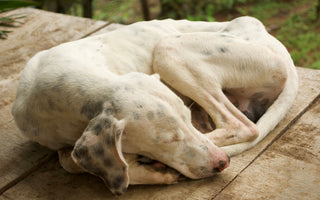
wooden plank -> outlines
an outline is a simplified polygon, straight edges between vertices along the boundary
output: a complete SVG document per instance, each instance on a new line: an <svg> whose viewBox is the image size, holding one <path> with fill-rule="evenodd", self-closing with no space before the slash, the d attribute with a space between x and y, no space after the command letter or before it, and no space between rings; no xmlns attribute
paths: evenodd
<svg viewBox="0 0 320 200"><path fill-rule="evenodd" d="M316 104L305 114L278 140L262 155L236 178L228 187L215 198L215 200L234 199L244 199L248 200L265 199L277 199L281 200L288 199L301 199L316 200L320 199L320 122L320 99Z"/></svg>
<svg viewBox="0 0 320 200"><path fill-rule="evenodd" d="M201 180L185 181L175 185L163 186L145 185L147 186L130 186L127 192L116 199L184 199L188 200L201 199L211 199L216 195L236 177L266 148L281 131L285 129L296 116L301 112L319 95L320 87L319 78L320 80L320 71L300 68L298 68L300 79L300 87L299 94L293 107L285 118L269 136L254 148L232 159L230 167L223 172L213 177ZM114 197L105 187L101 180L88 174L78 175L67 174L59 165L57 159L50 162L42 168L6 192L3 198L15 199L22 196L28 199L88 199L114 199ZM255 184L254 182L249 184Z"/></svg>
<svg viewBox="0 0 320 200"><path fill-rule="evenodd" d="M42 50L47 49L61 43L79 39L83 36L93 31L107 23L108 22L96 21L89 19L70 16L48 12L30 8L23 8L0 14L0 16L21 15L26 17L20 20L24 23L14 28L8 28L6 29L14 32L9 33L8 39L0 41L1 48L0 49L0 63L1 69L0 80L6 79L12 75L18 73L23 69L25 62L31 58L36 53Z"/></svg>
<svg viewBox="0 0 320 200"><path fill-rule="evenodd" d="M21 71L28 60L36 53L41 50L47 49L60 43L78 39L104 25L106 22L97 21L47 12L29 8L24 8L0 14L0 16L17 15L24 15L23 24L15 28L7 28L7 30L12 30L7 40L0 40L0 59L0 139L0 145L1 149L0 154L0 193L15 182L14 180L25 173L45 157L52 152L47 149L29 141L21 135L13 120L11 113L11 109Z"/></svg>

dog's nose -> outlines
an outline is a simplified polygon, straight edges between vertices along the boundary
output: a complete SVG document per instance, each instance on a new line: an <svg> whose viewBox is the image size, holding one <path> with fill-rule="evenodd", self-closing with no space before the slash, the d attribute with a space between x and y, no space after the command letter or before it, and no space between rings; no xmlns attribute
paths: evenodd
<svg viewBox="0 0 320 200"><path fill-rule="evenodd" d="M212 171L216 172L220 172L227 168L229 166L230 162L230 157L231 156L227 155L228 161L222 160L221 159L218 163L218 167L214 168L214 170Z"/></svg>

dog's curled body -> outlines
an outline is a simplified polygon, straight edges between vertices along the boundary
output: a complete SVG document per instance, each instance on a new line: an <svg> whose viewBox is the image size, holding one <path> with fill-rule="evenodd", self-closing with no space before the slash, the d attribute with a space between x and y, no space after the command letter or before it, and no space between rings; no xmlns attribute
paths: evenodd
<svg viewBox="0 0 320 200"><path fill-rule="evenodd" d="M52 149L60 150L74 145L70 158L81 168L102 178L114 194L122 194L129 184L154 183L175 183L178 177L177 173L170 170L164 173L147 170L133 162L132 154L143 155L161 162L192 178L201 178L213 175L217 170L221 171L229 165L228 157L217 145L222 147L229 155L234 155L251 147L264 138L267 133L272 130L292 104L297 91L297 76L290 56L282 44L268 34L258 20L248 17L242 17L229 22L197 22L168 20L144 22L139 22L107 33L60 45L49 50L39 52L27 64L22 74L12 112L18 126L27 137ZM167 87L193 100L203 107L213 120L216 126L216 130L203 135L192 126L190 111L179 97ZM164 85L155 73L159 74L161 78L168 86ZM142 177L137 174L143 172L149 175Z"/></svg>

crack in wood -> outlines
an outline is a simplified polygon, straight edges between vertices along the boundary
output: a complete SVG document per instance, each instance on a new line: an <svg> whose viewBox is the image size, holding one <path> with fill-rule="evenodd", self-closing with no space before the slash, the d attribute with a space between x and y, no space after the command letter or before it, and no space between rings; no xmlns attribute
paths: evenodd
<svg viewBox="0 0 320 200"><path fill-rule="evenodd" d="M1 195L6 191L17 184L21 181L28 177L31 174L55 157L57 153L56 152L52 152L52 153L47 154L41 158L40 158L38 162L34 165L19 176L11 181L7 183L7 184L0 188L0 195Z"/></svg>

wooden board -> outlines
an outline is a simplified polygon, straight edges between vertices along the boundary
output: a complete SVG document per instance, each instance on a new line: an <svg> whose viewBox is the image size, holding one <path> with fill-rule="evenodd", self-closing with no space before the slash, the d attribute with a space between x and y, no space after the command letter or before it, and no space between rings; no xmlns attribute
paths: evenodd
<svg viewBox="0 0 320 200"><path fill-rule="evenodd" d="M244 153L232 159L230 167L222 173L210 178L200 180L186 181L173 185L165 186L167 185L155 186L150 185L142 186L130 186L127 192L122 196L116 199L184 199L188 200L199 199L211 199L220 193L233 179L242 174L241 172L249 166L252 166L251 162L255 160L265 149L292 121L292 120L307 108L319 94L320 88L320 83L317 83L320 78L320 71L298 68L300 79L300 85L299 94L293 107L287 116L269 136L257 146L251 150ZM3 199L7 198L12 199L18 198L22 196L28 199L115 199L105 187L101 180L88 174L76 175L69 174L62 169L55 158L49 162L40 169L22 181L14 187L5 192ZM249 182L248 187L256 182Z"/></svg>
<svg viewBox="0 0 320 200"><path fill-rule="evenodd" d="M0 14L0 16L21 15L26 17L19 20L24 23L14 28L5 28L8 30L13 31L9 35L8 39L0 41L1 48L0 49L0 63L1 69L0 80L6 79L12 75L20 72L24 68L24 63L32 57L36 53L40 51L68 41L76 40L108 23L101 21L96 21L89 19L70 16L48 12L30 8L23 8Z"/></svg>
<svg viewBox="0 0 320 200"><path fill-rule="evenodd" d="M0 16L19 15L25 16L25 18L21 19L24 23L17 27L13 28L5 28L12 31L9 35L8 39L0 41L0 133L0 145L1 149L0 154L0 192L16 182L14 181L22 175L26 175L31 170L49 154L52 152L47 149L36 144L30 142L20 134L19 130L15 125L11 113L11 109L14 99L20 73L27 61L36 53L41 50L47 49L61 43L78 39L104 25L108 22L95 21L87 19L69 16L28 8L24 8L0 14Z"/></svg>
<svg viewBox="0 0 320 200"><path fill-rule="evenodd" d="M101 180L88 174L76 175L69 174L60 167L55 154L45 148L30 142L21 136L11 117L10 112L20 72L29 58L37 52L64 42L113 30L119 26L111 25L104 28L106 23L31 9L21 9L2 14L0 16L21 12L26 13L25 24L17 28L13 28L14 32L10 34L9 39L4 41L0 41L0 127L0 192L8 189L0 198L1 199L115 199L106 188ZM185 181L175 185L163 186L130 186L127 193L117 199L211 199L215 197L221 198L236 181L240 177L250 169L254 172L254 164L258 163L257 168L263 168L263 159L259 165L260 157L268 155L269 146L282 135L286 136L286 131L296 119L300 118L318 96L320 92L320 71L298 68L299 75L301 80L299 94L294 105L286 117L267 138L254 148L232 159L230 167L222 173L207 179L191 181ZM253 193L259 189L258 185L252 189ZM293 184L298 184L299 179L293 179ZM256 183L248 181L247 185ZM242 190L234 186L238 192ZM319 132L319 126L314 130ZM291 133L288 138L294 137ZM257 178L257 173L252 178ZM273 175L269 173L265 177ZM293 150L289 148L288 153ZM280 164L275 166L279 168Z"/></svg>
<svg viewBox="0 0 320 200"><path fill-rule="evenodd" d="M240 199L252 200L261 199L273 199L286 200L301 199L316 200L320 199L320 122L320 101L319 99L313 107L305 114L283 135L263 154L252 164L246 169L224 190L214 199L219 200L231 199L235 200Z"/></svg>

